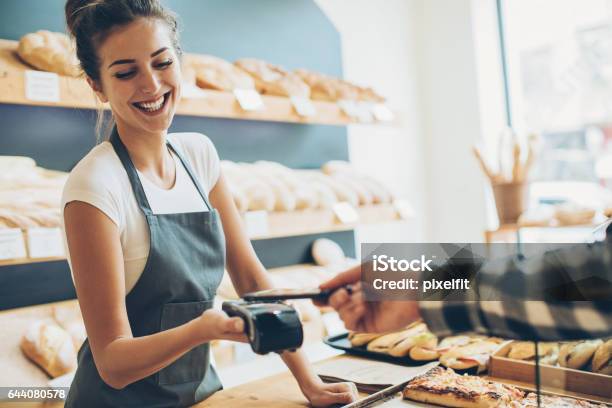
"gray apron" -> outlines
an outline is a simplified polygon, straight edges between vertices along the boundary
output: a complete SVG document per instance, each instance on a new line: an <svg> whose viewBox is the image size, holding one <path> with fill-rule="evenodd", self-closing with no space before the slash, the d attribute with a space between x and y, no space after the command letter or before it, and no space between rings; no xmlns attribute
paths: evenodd
<svg viewBox="0 0 612 408"><path fill-rule="evenodd" d="M127 173L137 201L146 218L150 234L150 251L142 274L134 287L126 296L127 315L134 337L150 335L179 326L197 317L212 307L215 294L223 275L225 258L225 240L218 213L210 204L206 195L191 168L178 151L168 144L187 171L209 210L204 212L169 214L153 214L134 166L115 128L110 140ZM87 339L78 354L78 367L67 398L65 406L70 408L135 407L161 408L190 406L204 399L222 388L217 374L211 365L209 345L203 344L189 351L167 367L152 375L129 385L120 390L113 389L102 380L95 365Z"/></svg>

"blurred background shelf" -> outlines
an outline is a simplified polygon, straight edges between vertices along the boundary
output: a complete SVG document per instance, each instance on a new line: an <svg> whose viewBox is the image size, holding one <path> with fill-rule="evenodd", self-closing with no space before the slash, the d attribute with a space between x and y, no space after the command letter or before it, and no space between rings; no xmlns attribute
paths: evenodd
<svg viewBox="0 0 612 408"><path fill-rule="evenodd" d="M316 115L309 117L303 117L298 115L290 99L285 97L261 95L265 107L256 111L246 111L241 108L233 93L211 90L198 89L198 98L183 97L175 113L179 115L236 119L311 124L338 125L347 125L353 123L362 123L346 115L338 104L334 102L318 101L311 101L316 111ZM5 40L0 40L0 103L36 106L49 106L84 109L98 109L105 106L97 101L92 91L84 79L64 76L59 76L59 101L55 102L36 101L26 98L26 85L25 72L30 68L20 61L16 53L17 41Z"/></svg>
<svg viewBox="0 0 612 408"><path fill-rule="evenodd" d="M249 216L249 212L244 215L249 233L250 239L265 239L330 232L351 230L360 225L368 224L392 222L400 220L398 213L393 204L382 204L360 207L356 209L359 218L357 222L353 223L341 223L333 210L307 210L287 212L275 212L269 213L264 217L268 220L261 220L265 224L262 229L250 227Z"/></svg>

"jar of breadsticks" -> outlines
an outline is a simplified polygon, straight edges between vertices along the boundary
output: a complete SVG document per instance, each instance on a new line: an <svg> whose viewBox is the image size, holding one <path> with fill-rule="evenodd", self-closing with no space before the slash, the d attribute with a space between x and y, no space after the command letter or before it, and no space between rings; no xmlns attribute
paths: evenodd
<svg viewBox="0 0 612 408"><path fill-rule="evenodd" d="M528 175L534 161L537 136L533 134L528 137L527 146L523 146L514 132L505 132L501 135L498 151L497 170L488 162L480 148L474 147L473 152L483 172L489 181L492 189L500 225L516 223L523 212L527 209L529 188Z"/></svg>

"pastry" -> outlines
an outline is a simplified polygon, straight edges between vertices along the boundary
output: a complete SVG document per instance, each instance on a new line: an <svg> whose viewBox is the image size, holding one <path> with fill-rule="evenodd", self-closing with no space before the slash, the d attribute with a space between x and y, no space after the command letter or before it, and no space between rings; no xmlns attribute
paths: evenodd
<svg viewBox="0 0 612 408"><path fill-rule="evenodd" d="M78 76L80 73L78 62L69 38L65 34L41 30L37 32L27 34L20 39L17 50L18 55L23 61L39 70L57 73L57 74L71 76Z"/></svg>
<svg viewBox="0 0 612 408"><path fill-rule="evenodd" d="M69 334L63 329L54 323L47 321L37 321L30 326L22 338L20 345L21 349L25 355L48 373L53 378L60 376L69 372L76 368L77 362L77 357L73 342Z"/></svg>
<svg viewBox="0 0 612 408"><path fill-rule="evenodd" d="M439 359L441 364L446 367L458 370L464 370L473 368L477 368L478 372L486 370L490 356L498 349L500 344L498 340L494 339L488 339L472 342L463 346L454 347L441 355Z"/></svg>
<svg viewBox="0 0 612 408"><path fill-rule="evenodd" d="M387 334L380 337L374 340L368 344L367 349L370 351L382 353L386 353L396 356L401 356L403 352L403 348L397 349L391 354L391 351L404 340L426 331L427 327L424 323L420 322L418 324L409 326L409 327L401 331Z"/></svg>
<svg viewBox="0 0 612 408"><path fill-rule="evenodd" d="M611 339L600 345L594 354L592 361L592 371L598 373L612 376L612 339Z"/></svg>
<svg viewBox="0 0 612 408"><path fill-rule="evenodd" d="M589 340L566 343L561 346L559 351L558 362L561 366L575 369L579 369L589 363L597 349L603 344L603 340L597 339L595 340Z"/></svg>

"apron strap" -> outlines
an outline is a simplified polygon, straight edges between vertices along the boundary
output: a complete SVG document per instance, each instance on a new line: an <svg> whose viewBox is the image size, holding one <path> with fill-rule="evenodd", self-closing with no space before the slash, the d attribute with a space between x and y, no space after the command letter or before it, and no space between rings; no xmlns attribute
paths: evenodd
<svg viewBox="0 0 612 408"><path fill-rule="evenodd" d="M110 138L110 141L115 151L123 165L126 171L136 199L141 209L145 215L152 215L153 213L150 206L142 185L139 178L135 167L125 146L119 136L115 125Z"/></svg>
<svg viewBox="0 0 612 408"><path fill-rule="evenodd" d="M192 181L199 193L203 199L210 212L214 211L208 199L208 195L204 191L194 172L188 162L178 150L174 147L170 141L167 141L167 144L172 151L174 152L181 162L183 166L189 175Z"/></svg>

